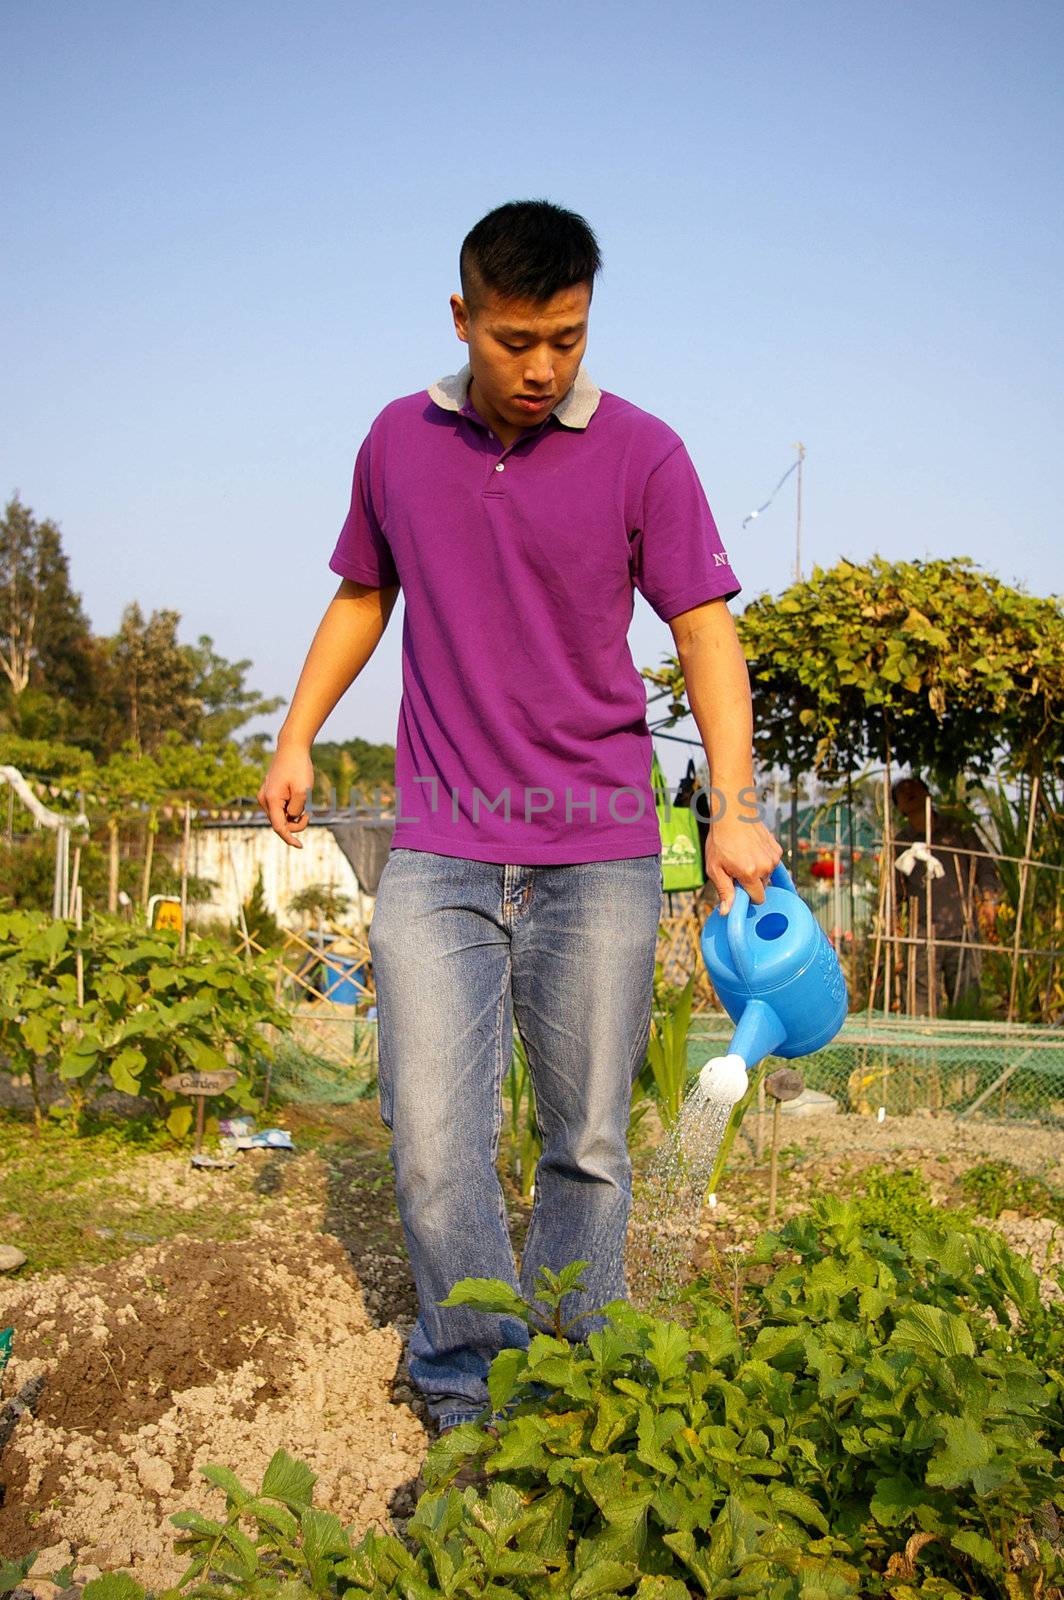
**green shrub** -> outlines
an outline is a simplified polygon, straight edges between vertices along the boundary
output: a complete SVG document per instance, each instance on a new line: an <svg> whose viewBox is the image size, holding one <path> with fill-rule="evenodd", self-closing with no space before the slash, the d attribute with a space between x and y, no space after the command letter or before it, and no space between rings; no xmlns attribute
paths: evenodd
<svg viewBox="0 0 1064 1600"><path fill-rule="evenodd" d="M79 1113L97 1094L112 1089L156 1099L174 1137L183 1137L194 1115L186 1099L161 1086L166 1077L187 1070L212 1071L234 1066L243 1072L226 1096L233 1104L249 1108L254 1102L244 1063L273 1049L260 1032L264 1024L287 1029L291 1018L273 999L273 968L242 959L213 939L194 937L182 957L177 932L149 930L95 915L82 927L35 912L0 912L0 1067L17 1075L28 1074L40 1116L42 1074L53 1071L70 1087L72 1103ZM77 1005L77 954L82 962L83 1005Z"/></svg>
<svg viewBox="0 0 1064 1600"><path fill-rule="evenodd" d="M982 1215L996 1219L1004 1209L1014 1210L1024 1216L1046 1216L1064 1222L1064 1196L1037 1177L1023 1172L1004 1160L983 1162L965 1172L960 1181L961 1190Z"/></svg>

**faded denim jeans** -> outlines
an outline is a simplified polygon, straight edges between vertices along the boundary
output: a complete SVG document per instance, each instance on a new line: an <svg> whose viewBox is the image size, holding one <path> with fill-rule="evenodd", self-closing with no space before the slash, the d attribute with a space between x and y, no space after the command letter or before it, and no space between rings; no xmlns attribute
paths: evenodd
<svg viewBox="0 0 1064 1600"><path fill-rule="evenodd" d="M529 1300L539 1267L559 1270L573 1259L587 1260L586 1293L566 1297L566 1317L626 1296L623 1260L632 1189L627 1140L632 1083L644 1060L650 1022L657 935L663 896L660 854L555 866L501 865L406 848L393 848L381 877L369 934L377 1001L381 1116L392 1133L390 1160L420 1311L408 1344L408 1369L441 1429L476 1417L489 1402L485 1374L500 1348L528 1345L527 1327L512 1317L438 1305L461 1277L495 1277L519 1287ZM514 1020L529 1057L543 1146L536 1173L533 1209L518 1275L496 1165L502 1117L501 1085L511 1063ZM582 1339L603 1320L585 1316L571 1335Z"/></svg>

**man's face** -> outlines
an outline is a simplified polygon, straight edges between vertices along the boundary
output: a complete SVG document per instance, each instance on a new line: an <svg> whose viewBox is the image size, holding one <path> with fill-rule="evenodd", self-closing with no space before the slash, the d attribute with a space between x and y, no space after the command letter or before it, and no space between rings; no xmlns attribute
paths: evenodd
<svg viewBox="0 0 1064 1600"><path fill-rule="evenodd" d="M923 785L909 781L903 781L898 787L896 798L897 807L912 825L923 824L925 817L925 809L928 792Z"/></svg>
<svg viewBox="0 0 1064 1600"><path fill-rule="evenodd" d="M467 344L472 378L469 398L484 419L506 443L513 443L522 429L541 424L571 388L586 347L592 286L584 284L565 289L546 301L501 298L492 291L484 289L471 309L457 293L450 298L457 337Z"/></svg>

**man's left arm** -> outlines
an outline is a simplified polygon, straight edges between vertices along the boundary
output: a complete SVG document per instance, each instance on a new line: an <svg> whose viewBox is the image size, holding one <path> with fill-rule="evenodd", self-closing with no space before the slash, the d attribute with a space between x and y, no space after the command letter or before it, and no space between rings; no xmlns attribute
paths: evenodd
<svg viewBox="0 0 1064 1600"><path fill-rule="evenodd" d="M761 821L753 775L753 722L749 675L732 616L723 598L703 603L668 620L686 683L688 701L706 753L712 787L711 825L705 855L706 874L718 893L720 909L726 915L733 901L735 881L742 885L756 904L764 901L764 886L783 854L778 842Z"/></svg>

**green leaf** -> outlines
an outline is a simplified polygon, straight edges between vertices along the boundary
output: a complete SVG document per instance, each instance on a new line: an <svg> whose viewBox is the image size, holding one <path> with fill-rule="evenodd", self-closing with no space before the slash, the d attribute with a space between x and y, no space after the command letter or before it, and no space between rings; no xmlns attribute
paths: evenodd
<svg viewBox="0 0 1064 1600"><path fill-rule="evenodd" d="M282 1448L276 1451L265 1470L260 1494L280 1501L294 1510L301 1510L310 1506L316 1476L306 1464L295 1460Z"/></svg>
<svg viewBox="0 0 1064 1600"><path fill-rule="evenodd" d="M52 1031L46 1018L38 1014L31 1014L21 1023L20 1031L27 1046L34 1054L43 1055L48 1051L52 1042Z"/></svg>
<svg viewBox="0 0 1064 1600"><path fill-rule="evenodd" d="M975 1344L968 1324L964 1318L935 1305L923 1304L912 1304L897 1322L888 1342L898 1346L932 1350L939 1355L946 1357L959 1354L970 1355L975 1354Z"/></svg>
<svg viewBox="0 0 1064 1600"><path fill-rule="evenodd" d="M996 1549L988 1539L974 1531L966 1530L955 1535L951 1541L952 1546L968 1555L987 1571L993 1574L1001 1574L1004 1570L1004 1564Z"/></svg>
<svg viewBox="0 0 1064 1600"><path fill-rule="evenodd" d="M315 1584L326 1582L326 1571L329 1557L345 1557L351 1554L350 1541L338 1517L334 1513L311 1507L303 1511L301 1518L304 1554L315 1574Z"/></svg>
<svg viewBox="0 0 1064 1600"><path fill-rule="evenodd" d="M245 1533L232 1522L226 1522L225 1539L235 1555L243 1577L250 1578L255 1575L258 1565L258 1556L255 1546Z"/></svg>
<svg viewBox="0 0 1064 1600"><path fill-rule="evenodd" d="M904 1521L919 1504L924 1497L923 1491L902 1473L894 1476L880 1478L876 1483L870 1502L870 1511L881 1527L893 1527Z"/></svg>
<svg viewBox="0 0 1064 1600"><path fill-rule="evenodd" d="M992 1452L991 1446L973 1419L967 1416L957 1418L945 1417L940 1424L946 1447L933 1457L926 1471L926 1483L945 1489L954 1489L973 1481L978 1470L989 1463Z"/></svg>
<svg viewBox="0 0 1064 1600"><path fill-rule="evenodd" d="M454 1284L447 1297L437 1303L443 1307L466 1306L484 1313L512 1315L527 1322L529 1318L529 1309L517 1290L501 1280L471 1277L460 1280Z"/></svg>
<svg viewBox="0 0 1064 1600"><path fill-rule="evenodd" d="M117 1090L132 1095L137 1095L140 1091L140 1083L134 1073L138 1065L141 1070L147 1060L142 1052L133 1048L126 1048L110 1062L109 1073L112 1082Z"/></svg>
<svg viewBox="0 0 1064 1600"><path fill-rule="evenodd" d="M251 1491L245 1489L231 1469L223 1465L209 1463L200 1467L200 1473L210 1483L223 1490L234 1505L242 1507L253 1498Z"/></svg>
<svg viewBox="0 0 1064 1600"><path fill-rule="evenodd" d="M811 1496L796 1488L785 1484L774 1483L769 1485L768 1490L769 1500L781 1511L802 1523L815 1528L825 1535L830 1531L828 1522L821 1508Z"/></svg>
<svg viewBox="0 0 1064 1600"><path fill-rule="evenodd" d="M654 1323L646 1353L647 1359L656 1372L661 1384L686 1376L686 1359L690 1349L690 1336L680 1324L668 1321Z"/></svg>
<svg viewBox="0 0 1064 1600"><path fill-rule="evenodd" d="M194 1112L189 1105L180 1105L171 1110L166 1119L166 1126L169 1133L176 1139L181 1140L186 1136L192 1124Z"/></svg>
<svg viewBox="0 0 1064 1600"><path fill-rule="evenodd" d="M526 1352L523 1348L512 1347L502 1349L492 1362L487 1379L487 1387L494 1411L501 1411L512 1398L527 1364Z"/></svg>
<svg viewBox="0 0 1064 1600"><path fill-rule="evenodd" d="M429 1447L422 1470L425 1482L431 1489L445 1485L458 1469L467 1462L491 1451L496 1442L475 1423L462 1423L447 1430L436 1438ZM515 1432L526 1419L519 1419L507 1434L507 1440L512 1439Z"/></svg>
<svg viewBox="0 0 1064 1600"><path fill-rule="evenodd" d="M593 1597L615 1594L633 1581L637 1573L633 1565L609 1559L596 1561L575 1578L569 1591L571 1600L593 1600Z"/></svg>
<svg viewBox="0 0 1064 1600"><path fill-rule="evenodd" d="M228 1062L221 1051L207 1044L202 1040L195 1037L179 1037L176 1042L179 1049L183 1051L197 1071L207 1072L225 1070L228 1066Z"/></svg>

